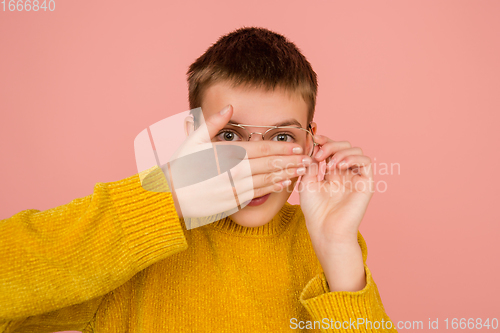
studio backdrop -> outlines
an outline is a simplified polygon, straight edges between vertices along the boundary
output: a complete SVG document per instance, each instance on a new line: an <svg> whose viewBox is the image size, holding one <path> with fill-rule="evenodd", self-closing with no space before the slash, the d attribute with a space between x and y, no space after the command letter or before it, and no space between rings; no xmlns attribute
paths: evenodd
<svg viewBox="0 0 500 333"><path fill-rule="evenodd" d="M0 167L0 220L27 209L46 210L91 194L95 183L116 181L138 173L134 155L134 138L150 125L168 117L189 110L186 77L187 67L221 36L243 26L264 27L284 35L299 47L318 75L319 86L315 118L319 133L339 141L346 140L372 158L376 189L360 228L369 248L368 263L388 314L400 330L435 331L428 323L439 320L439 330L452 330L452 319L500 319L498 273L500 221L498 187L500 100L500 2L495 0L343 1L97 1L51 0L44 10L12 10L7 0L0 5ZM296 193L288 201L299 204Z"/></svg>

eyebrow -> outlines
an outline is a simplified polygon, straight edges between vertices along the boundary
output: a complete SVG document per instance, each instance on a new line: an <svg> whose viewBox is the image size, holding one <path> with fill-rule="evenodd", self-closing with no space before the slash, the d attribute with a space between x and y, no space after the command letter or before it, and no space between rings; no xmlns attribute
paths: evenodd
<svg viewBox="0 0 500 333"><path fill-rule="evenodd" d="M271 125L268 126L287 126L296 125L300 127L302 127L301 123L295 119L293 118ZM228 123L238 125L245 125L238 122L231 120L230 119Z"/></svg>

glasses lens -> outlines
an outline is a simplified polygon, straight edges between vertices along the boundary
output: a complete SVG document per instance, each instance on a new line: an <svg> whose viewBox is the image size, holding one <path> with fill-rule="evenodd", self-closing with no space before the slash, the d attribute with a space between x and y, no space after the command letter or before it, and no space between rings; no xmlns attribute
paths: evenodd
<svg viewBox="0 0 500 333"><path fill-rule="evenodd" d="M289 142L296 143L302 146L305 154L310 156L312 154L314 145L313 144L313 139L309 132L304 130L300 128L292 127L278 127L267 132L264 138L266 140L282 142Z"/></svg>
<svg viewBox="0 0 500 333"><path fill-rule="evenodd" d="M244 129L236 126L227 125L227 126L222 129L215 137L213 141L245 141L248 139L248 135Z"/></svg>
<svg viewBox="0 0 500 333"><path fill-rule="evenodd" d="M312 136L308 131L297 127L278 127L268 131L265 133L264 140L283 142L289 142L296 143L302 146L304 150L304 154L311 156L314 149L314 144ZM242 141L247 141L251 133L246 129L228 124L214 137L213 141L221 142Z"/></svg>

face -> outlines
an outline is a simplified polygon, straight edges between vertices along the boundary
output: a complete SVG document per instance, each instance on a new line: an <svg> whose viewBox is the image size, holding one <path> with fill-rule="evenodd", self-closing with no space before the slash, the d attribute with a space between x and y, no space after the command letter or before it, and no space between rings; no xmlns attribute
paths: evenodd
<svg viewBox="0 0 500 333"><path fill-rule="evenodd" d="M208 88L205 92L201 107L205 119L218 112L230 103L233 107L233 114L231 119L234 123L270 126L290 120L297 120L304 129L308 127L307 120L308 106L299 93L290 94L278 88L273 91L267 91L263 89L240 87L233 88L227 83L216 83ZM279 192L272 192L264 203L254 206L247 205L241 210L231 216L232 220L238 224L247 227L256 227L264 225L271 221L283 206L291 194L298 178L294 178L286 190ZM264 132L266 129L247 127L250 132ZM254 134L250 141L262 140L261 136ZM317 124L311 123L315 134Z"/></svg>

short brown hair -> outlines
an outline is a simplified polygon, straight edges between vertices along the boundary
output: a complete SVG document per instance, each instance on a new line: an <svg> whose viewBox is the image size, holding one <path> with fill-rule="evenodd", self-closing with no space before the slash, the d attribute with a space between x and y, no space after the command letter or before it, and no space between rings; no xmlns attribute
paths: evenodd
<svg viewBox="0 0 500 333"><path fill-rule="evenodd" d="M206 52L190 65L187 75L189 94L189 104L191 109L201 107L203 94L208 87L214 83L223 81L232 83L233 87L242 85L273 90L278 86L289 92L299 92L308 106L308 123L312 121L316 104L317 88L317 76L310 64L295 44L289 41L283 36L264 28L254 27L243 27L219 38L217 42L208 48Z"/></svg>

